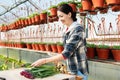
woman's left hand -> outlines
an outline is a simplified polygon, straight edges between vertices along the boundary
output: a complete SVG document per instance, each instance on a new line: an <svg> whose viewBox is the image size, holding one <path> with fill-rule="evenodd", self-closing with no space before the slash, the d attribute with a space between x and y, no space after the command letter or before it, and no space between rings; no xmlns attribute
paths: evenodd
<svg viewBox="0 0 120 80"><path fill-rule="evenodd" d="M40 66L46 63L46 59L40 59L36 61L31 64L31 66L36 67Z"/></svg>

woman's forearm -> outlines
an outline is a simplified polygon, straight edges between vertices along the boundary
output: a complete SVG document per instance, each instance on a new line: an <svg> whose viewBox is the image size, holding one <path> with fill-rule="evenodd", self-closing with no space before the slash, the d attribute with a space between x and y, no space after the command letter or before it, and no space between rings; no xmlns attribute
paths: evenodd
<svg viewBox="0 0 120 80"><path fill-rule="evenodd" d="M57 61L64 60L64 58L62 54L58 54L58 55L47 58L46 58L45 62L46 60L46 63Z"/></svg>

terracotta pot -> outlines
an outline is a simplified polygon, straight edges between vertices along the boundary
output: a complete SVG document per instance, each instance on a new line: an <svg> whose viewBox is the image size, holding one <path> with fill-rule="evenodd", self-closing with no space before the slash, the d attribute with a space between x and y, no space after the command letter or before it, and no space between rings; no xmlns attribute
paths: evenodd
<svg viewBox="0 0 120 80"><path fill-rule="evenodd" d="M120 62L120 50L114 49L111 50L115 61L116 61Z"/></svg>
<svg viewBox="0 0 120 80"><path fill-rule="evenodd" d="M23 20L21 21L22 27L25 27L25 20Z"/></svg>
<svg viewBox="0 0 120 80"><path fill-rule="evenodd" d="M33 42L32 44L32 49L35 50L36 50L35 44Z"/></svg>
<svg viewBox="0 0 120 80"><path fill-rule="evenodd" d="M45 44L39 44L40 50L45 51L46 49L45 48Z"/></svg>
<svg viewBox="0 0 120 80"><path fill-rule="evenodd" d="M60 45L57 45L57 47L58 53L62 53L62 52L64 49L64 47Z"/></svg>
<svg viewBox="0 0 120 80"><path fill-rule="evenodd" d="M95 48L92 48L88 47L87 50L87 58L89 59L93 59L95 56Z"/></svg>
<svg viewBox="0 0 120 80"><path fill-rule="evenodd" d="M95 9L102 9L104 4L104 0L92 0L93 5Z"/></svg>
<svg viewBox="0 0 120 80"><path fill-rule="evenodd" d="M30 18L28 18L28 22L30 26L32 23L32 19Z"/></svg>
<svg viewBox="0 0 120 80"><path fill-rule="evenodd" d="M57 8L51 8L50 11L51 16L57 16Z"/></svg>
<svg viewBox="0 0 120 80"><path fill-rule="evenodd" d="M35 50L40 50L39 45L40 44L34 44L35 48Z"/></svg>
<svg viewBox="0 0 120 80"><path fill-rule="evenodd" d="M98 48L96 49L99 60L100 59L106 60L107 58L108 60L109 54L109 49L106 49Z"/></svg>
<svg viewBox="0 0 120 80"><path fill-rule="evenodd" d="M58 52L57 47L57 45L55 44L51 44L52 52L56 52L54 53Z"/></svg>
<svg viewBox="0 0 120 80"><path fill-rule="evenodd" d="M46 51L52 51L51 46L52 45L46 44L45 43L45 47Z"/></svg>
<svg viewBox="0 0 120 80"><path fill-rule="evenodd" d="M69 3L69 6L71 6L73 10L73 12L76 12L77 11L76 4Z"/></svg>
<svg viewBox="0 0 120 80"><path fill-rule="evenodd" d="M84 12L82 7L77 9L79 10L77 11L81 12Z"/></svg>
<svg viewBox="0 0 120 80"><path fill-rule="evenodd" d="M89 0L82 0L81 3L82 1L83 10L86 11L91 11L92 5Z"/></svg>
<svg viewBox="0 0 120 80"><path fill-rule="evenodd" d="M18 46L20 48L26 48L26 44L24 43L19 43Z"/></svg>
<svg viewBox="0 0 120 80"><path fill-rule="evenodd" d="M120 11L120 5L115 5L114 6L113 5L111 9L113 9L111 10L115 12Z"/></svg>
<svg viewBox="0 0 120 80"><path fill-rule="evenodd" d="M47 18L47 14L43 13L40 13L40 19L42 20L46 20Z"/></svg>
<svg viewBox="0 0 120 80"><path fill-rule="evenodd" d="M29 25L28 20L29 19L25 19L25 26L28 26Z"/></svg>
<svg viewBox="0 0 120 80"><path fill-rule="evenodd" d="M40 22L40 15L35 15L34 19L35 17L35 24L40 24L41 20Z"/></svg>
<svg viewBox="0 0 120 80"><path fill-rule="evenodd" d="M35 17L31 17L32 26L33 25L35 25Z"/></svg>
<svg viewBox="0 0 120 80"><path fill-rule="evenodd" d="M114 5L118 4L119 0L106 0L107 5Z"/></svg>
<svg viewBox="0 0 120 80"><path fill-rule="evenodd" d="M26 45L28 49L32 49L32 47L30 43L27 43Z"/></svg>

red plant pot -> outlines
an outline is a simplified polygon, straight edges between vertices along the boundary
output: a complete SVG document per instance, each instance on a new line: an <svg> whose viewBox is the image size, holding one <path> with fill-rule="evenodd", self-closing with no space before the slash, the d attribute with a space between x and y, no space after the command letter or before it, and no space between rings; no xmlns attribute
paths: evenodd
<svg viewBox="0 0 120 80"><path fill-rule="evenodd" d="M106 60L107 58L108 60L109 54L109 49L106 49L98 48L96 49L99 60L100 59Z"/></svg>
<svg viewBox="0 0 120 80"><path fill-rule="evenodd" d="M81 3L82 1L83 10L86 11L91 11L92 6L89 0L82 0Z"/></svg>
<svg viewBox="0 0 120 80"><path fill-rule="evenodd" d="M104 4L104 0L92 0L93 5L95 9L102 9Z"/></svg>
<svg viewBox="0 0 120 80"><path fill-rule="evenodd" d="M32 48L31 44L26 44L26 45L28 49L32 49Z"/></svg>
<svg viewBox="0 0 120 80"><path fill-rule="evenodd" d="M51 15L53 16L57 16L57 8L51 8L50 11Z"/></svg>
<svg viewBox="0 0 120 80"><path fill-rule="evenodd" d="M74 13L75 12L77 11L76 4L69 3L69 4L72 8Z"/></svg>
<svg viewBox="0 0 120 80"><path fill-rule="evenodd" d="M58 52L57 47L57 45L55 44L51 44L52 52L56 52L54 53Z"/></svg>
<svg viewBox="0 0 120 80"><path fill-rule="evenodd" d="M45 51L46 49L45 48L45 44L39 44L40 50Z"/></svg>
<svg viewBox="0 0 120 80"><path fill-rule="evenodd" d="M58 53L62 53L62 52L64 49L64 47L60 45L57 45L57 47Z"/></svg>
<svg viewBox="0 0 120 80"><path fill-rule="evenodd" d="M120 4L118 2L120 1L117 0L106 0L107 5L113 5Z"/></svg>
<svg viewBox="0 0 120 80"><path fill-rule="evenodd" d="M93 59L95 56L95 48L92 48L88 47L87 50L87 58L89 59Z"/></svg>
<svg viewBox="0 0 120 80"><path fill-rule="evenodd" d="M46 44L45 47L46 51L52 51L51 46L51 45Z"/></svg>
<svg viewBox="0 0 120 80"><path fill-rule="evenodd" d="M120 62L120 50L114 49L111 50L115 61L116 61Z"/></svg>

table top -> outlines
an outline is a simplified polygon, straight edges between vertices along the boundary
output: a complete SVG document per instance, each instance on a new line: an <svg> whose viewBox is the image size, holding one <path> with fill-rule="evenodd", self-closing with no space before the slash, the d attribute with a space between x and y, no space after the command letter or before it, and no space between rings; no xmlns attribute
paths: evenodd
<svg viewBox="0 0 120 80"><path fill-rule="evenodd" d="M2 71L0 71L0 77L2 77L6 79L7 80L32 80L30 79L28 79L23 76L20 75L20 72L24 70L24 68L17 68L19 69L14 69ZM32 79L33 80L65 80L63 79L71 80L75 80L75 76L66 74L57 74L49 77L36 79ZM1 80L2 80L2 79L1 78Z"/></svg>

